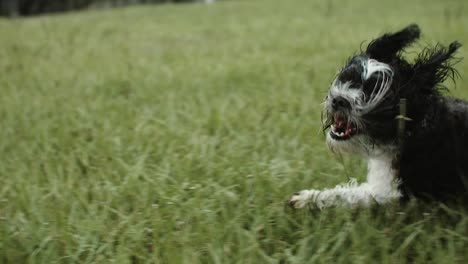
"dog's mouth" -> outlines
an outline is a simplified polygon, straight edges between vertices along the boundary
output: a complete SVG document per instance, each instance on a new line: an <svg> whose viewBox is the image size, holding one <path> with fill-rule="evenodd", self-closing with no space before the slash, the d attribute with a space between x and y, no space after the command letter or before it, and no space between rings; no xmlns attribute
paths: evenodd
<svg viewBox="0 0 468 264"><path fill-rule="evenodd" d="M337 113L333 115L330 132L330 135L333 139L338 140L347 140L356 135L358 131L357 130L356 125L348 119L345 115Z"/></svg>

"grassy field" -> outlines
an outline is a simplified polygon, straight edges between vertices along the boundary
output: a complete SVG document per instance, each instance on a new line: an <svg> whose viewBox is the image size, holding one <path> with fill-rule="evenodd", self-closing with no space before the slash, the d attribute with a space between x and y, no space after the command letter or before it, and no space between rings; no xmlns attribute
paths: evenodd
<svg viewBox="0 0 468 264"><path fill-rule="evenodd" d="M437 205L429 207L418 204L361 210L328 209L321 212L293 211L284 207L285 202L292 193L302 189L331 187L352 177L364 180L365 163L358 159L334 156L327 150L320 128L321 102L337 69L361 44L386 31L398 29L412 22L418 23L423 31L422 42L409 50L410 56L426 44L447 43L457 39L465 45L459 55L467 57L468 37L468 2L464 0L368 1L255 0L218 2L212 5L194 4L142 6L0 21L0 263L413 263L468 263L468 210ZM447 83L452 95L468 98L468 64L466 60L456 66L463 77L455 85Z"/></svg>

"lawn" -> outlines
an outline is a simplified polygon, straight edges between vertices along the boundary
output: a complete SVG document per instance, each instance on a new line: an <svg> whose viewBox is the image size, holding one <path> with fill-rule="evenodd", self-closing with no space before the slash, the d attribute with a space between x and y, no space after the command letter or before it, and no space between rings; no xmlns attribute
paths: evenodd
<svg viewBox="0 0 468 264"><path fill-rule="evenodd" d="M468 2L464 0L373 1L246 0L242 1L220 1L213 4L173 4L138 6L15 19L0 19L0 263L406 263L468 263L468 209L415 204L361 210L327 209L320 212L294 211L285 207L285 202L292 193L302 189L331 187L352 177L364 180L366 163L354 157L336 156L327 150L320 127L321 102L336 71L360 45L387 31L396 30L415 21L423 30L422 42L408 50L409 57L426 45L458 40L465 45L458 55L468 57ZM468 98L468 64L466 60L456 65L461 75L456 84L447 82L451 95Z"/></svg>

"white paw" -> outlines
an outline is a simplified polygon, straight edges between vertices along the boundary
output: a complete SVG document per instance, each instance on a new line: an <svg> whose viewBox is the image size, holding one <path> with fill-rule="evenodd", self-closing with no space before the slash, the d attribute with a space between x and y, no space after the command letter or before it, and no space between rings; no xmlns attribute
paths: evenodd
<svg viewBox="0 0 468 264"><path fill-rule="evenodd" d="M288 201L288 205L289 205L294 208L302 208L304 207L315 200L320 191L316 190L303 190L301 191L296 193L292 195L290 199Z"/></svg>

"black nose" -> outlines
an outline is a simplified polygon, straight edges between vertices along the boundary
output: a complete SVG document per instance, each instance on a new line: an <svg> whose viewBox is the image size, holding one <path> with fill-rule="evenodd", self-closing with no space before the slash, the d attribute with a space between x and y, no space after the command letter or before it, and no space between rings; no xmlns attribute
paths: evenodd
<svg viewBox="0 0 468 264"><path fill-rule="evenodd" d="M351 108L351 104L344 98L340 96L339 96L332 99L332 106L333 110L346 110Z"/></svg>

